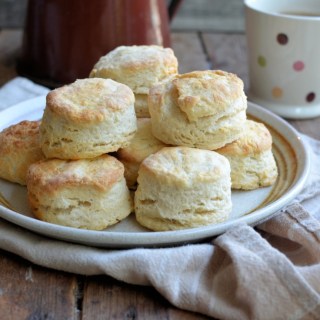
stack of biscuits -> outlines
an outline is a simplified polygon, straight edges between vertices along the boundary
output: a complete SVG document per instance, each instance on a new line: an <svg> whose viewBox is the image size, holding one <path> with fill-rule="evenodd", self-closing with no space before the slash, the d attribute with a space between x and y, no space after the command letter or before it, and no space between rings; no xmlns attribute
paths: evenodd
<svg viewBox="0 0 320 320"><path fill-rule="evenodd" d="M264 125L246 118L247 103L242 81L236 75L218 70L196 71L178 75L178 63L172 49L158 46L121 46L112 51L98 61L87 79L78 80L73 83L51 91L47 96L45 109L41 121L25 121L10 127L0 133L0 177L27 186L29 203L35 217L51 223L84 229L101 230L122 220L134 210L137 222L150 230L159 231L186 229L210 225L227 220L232 209L231 189L249 190L272 185L278 176L276 163L272 153L272 136Z"/></svg>

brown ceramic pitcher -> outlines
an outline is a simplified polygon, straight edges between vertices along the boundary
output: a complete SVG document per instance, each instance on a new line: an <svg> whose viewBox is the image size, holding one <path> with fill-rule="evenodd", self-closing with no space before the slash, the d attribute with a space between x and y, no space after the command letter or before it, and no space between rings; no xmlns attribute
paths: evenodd
<svg viewBox="0 0 320 320"><path fill-rule="evenodd" d="M85 78L100 57L120 45L128 45L155 44L170 47L169 16L166 0L92 0L88 1L80 0L29 0L21 56L18 65L18 73L50 87L55 87L72 82L79 78ZM180 1L172 1L169 10L172 16Z"/></svg>

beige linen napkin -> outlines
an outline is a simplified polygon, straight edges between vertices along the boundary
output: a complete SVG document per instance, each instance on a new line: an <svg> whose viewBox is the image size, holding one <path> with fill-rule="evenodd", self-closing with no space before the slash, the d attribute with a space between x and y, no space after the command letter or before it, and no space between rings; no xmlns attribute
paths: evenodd
<svg viewBox="0 0 320 320"><path fill-rule="evenodd" d="M240 224L208 243L187 245L172 248L113 250L90 247L51 239L33 233L0 219L0 248L21 256L36 264L60 270L87 275L105 274L127 283L153 286L169 301L177 307L198 312L221 319L320 319L320 211L319 207L320 193L320 142L305 136L304 141L310 145L312 153L312 172L303 191L290 206L284 209L275 217L255 228Z"/></svg>

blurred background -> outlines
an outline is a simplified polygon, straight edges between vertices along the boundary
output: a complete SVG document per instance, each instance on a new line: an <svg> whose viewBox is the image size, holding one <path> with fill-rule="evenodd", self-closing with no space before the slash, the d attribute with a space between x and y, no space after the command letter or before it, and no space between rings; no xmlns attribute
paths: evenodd
<svg viewBox="0 0 320 320"><path fill-rule="evenodd" d="M220 69L235 73L244 80L245 88L248 89L246 47L244 31L244 9L243 0L184 0L175 2L181 3L169 25L171 33L172 46L179 61L179 72L183 73L195 70ZM17 62L22 55L21 51L23 30L26 14L28 0L0 0L0 86L16 76L16 68ZM20 75L26 76L32 80L49 87L59 86L61 82L57 84L32 76L30 72L22 72L18 67ZM42 66L41 63L45 64L47 60L43 59L35 59L37 68L41 70L48 70L47 65ZM84 10L86 4L85 0L79 0L79 10ZM73 68L64 68L62 63L55 63L51 69L55 66L67 71ZM37 54L45 56L40 50L46 47L39 45ZM34 53L34 46L29 43L29 52ZM38 70L31 63L31 72ZM55 26L48 21L49 25L56 30ZM168 4L173 0L165 0ZM50 5L50 0L46 3Z"/></svg>
<svg viewBox="0 0 320 320"><path fill-rule="evenodd" d="M184 0L171 24L171 29L174 31L185 31L189 29L203 31L212 31L241 32L244 30L243 9L243 0ZM27 4L27 0L0 0L0 28L19 28L23 26Z"/></svg>

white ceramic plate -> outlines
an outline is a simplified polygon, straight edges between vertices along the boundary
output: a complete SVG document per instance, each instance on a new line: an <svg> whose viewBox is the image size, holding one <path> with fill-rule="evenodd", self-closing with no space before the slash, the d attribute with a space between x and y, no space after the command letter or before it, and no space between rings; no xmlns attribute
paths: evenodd
<svg viewBox="0 0 320 320"><path fill-rule="evenodd" d="M310 163L307 150L296 130L279 117L260 107L249 102L248 107L248 116L267 125L273 137L274 146L273 150L279 170L279 178L273 186L252 191L232 191L233 211L228 221L210 226L177 231L157 232L150 231L138 225L133 214L115 226L102 231L92 231L60 226L37 220L33 216L28 206L26 188L0 179L0 191L12 206L12 211L0 205L0 217L29 230L49 237L88 245L115 248L151 246L165 246L200 241L210 237L219 235L240 222L254 225L268 219L289 202L300 192L306 180L309 171ZM23 102L0 113L0 131L12 124L25 120L41 119L45 103L45 97L40 97Z"/></svg>

